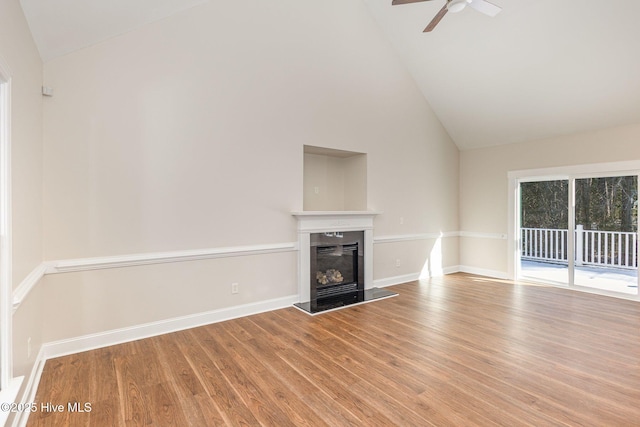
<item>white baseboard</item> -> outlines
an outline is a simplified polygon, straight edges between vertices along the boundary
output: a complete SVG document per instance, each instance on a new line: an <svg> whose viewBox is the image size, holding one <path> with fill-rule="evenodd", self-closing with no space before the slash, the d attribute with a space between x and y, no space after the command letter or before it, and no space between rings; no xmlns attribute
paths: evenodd
<svg viewBox="0 0 640 427"><path fill-rule="evenodd" d="M373 285L376 287L385 287L404 283L419 280L420 273L412 273L409 274L379 279L373 281Z"/></svg>
<svg viewBox="0 0 640 427"><path fill-rule="evenodd" d="M457 273L461 271L459 264L454 266L444 267L442 270L443 275L445 275Z"/></svg>
<svg viewBox="0 0 640 427"><path fill-rule="evenodd" d="M33 366L23 393L19 402L25 405L35 402L36 394L45 364L46 360L44 356L44 349L42 346ZM30 413L28 412L22 412L16 414L11 427L26 427Z"/></svg>
<svg viewBox="0 0 640 427"><path fill-rule="evenodd" d="M425 279L425 277L421 277L421 273L417 272L414 273L390 277L387 278L374 280L373 285L376 287L384 287L391 286L408 282L415 281L422 279ZM432 271L430 277L437 277L450 274L456 273L461 271L458 265L444 267L441 269Z"/></svg>
<svg viewBox="0 0 640 427"><path fill-rule="evenodd" d="M3 405L12 403L17 402L16 399L23 381L25 377L17 377L19 378L14 378L9 382L9 386L7 388L0 391L0 401ZM10 414L10 411L4 409L0 411L0 426L4 426Z"/></svg>
<svg viewBox="0 0 640 427"><path fill-rule="evenodd" d="M508 280L508 273L501 271L485 269L468 266L460 265L458 271L466 273L490 277L499 279Z"/></svg>
<svg viewBox="0 0 640 427"><path fill-rule="evenodd" d="M48 359L118 344L200 326L291 306L299 300L297 295L290 296L200 313L134 326L47 343L43 344L44 358Z"/></svg>

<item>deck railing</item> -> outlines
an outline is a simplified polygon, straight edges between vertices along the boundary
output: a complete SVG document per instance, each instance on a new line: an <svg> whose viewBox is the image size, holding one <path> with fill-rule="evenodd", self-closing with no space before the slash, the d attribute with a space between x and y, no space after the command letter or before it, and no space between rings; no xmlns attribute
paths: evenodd
<svg viewBox="0 0 640 427"><path fill-rule="evenodd" d="M584 230L583 225L576 225L574 239L576 248L575 253L575 265L587 265L606 266L618 268L637 269L638 242L636 232L621 232L590 230ZM563 229L521 228L521 258L532 260L561 263L567 263L568 230Z"/></svg>

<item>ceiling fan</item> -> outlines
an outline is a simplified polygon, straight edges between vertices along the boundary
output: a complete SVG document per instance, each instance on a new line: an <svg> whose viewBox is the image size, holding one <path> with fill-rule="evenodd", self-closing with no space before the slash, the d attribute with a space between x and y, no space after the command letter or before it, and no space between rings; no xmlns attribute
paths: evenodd
<svg viewBox="0 0 640 427"><path fill-rule="evenodd" d="M448 12L456 13L461 11L468 6L480 12L492 17L501 11L501 8L485 0L446 0L446 4L440 10L424 30L424 32L429 32L433 30L440 21L446 14ZM432 1L430 0L392 0L392 5L399 5L427 1Z"/></svg>

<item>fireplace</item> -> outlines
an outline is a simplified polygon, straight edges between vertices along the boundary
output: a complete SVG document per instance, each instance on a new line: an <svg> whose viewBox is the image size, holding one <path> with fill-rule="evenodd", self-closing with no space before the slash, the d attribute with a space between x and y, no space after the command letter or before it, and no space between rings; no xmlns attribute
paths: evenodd
<svg viewBox="0 0 640 427"><path fill-rule="evenodd" d="M312 233L310 237L310 302L312 311L317 311L342 305L352 300L356 302L359 297L364 291L364 231L350 231L348 232L334 232Z"/></svg>
<svg viewBox="0 0 640 427"><path fill-rule="evenodd" d="M293 213L298 219L298 227L300 252L299 269L299 286L300 302L294 306L312 314L353 304L396 295L395 293L372 287L373 257L373 217L377 212L305 212Z"/></svg>

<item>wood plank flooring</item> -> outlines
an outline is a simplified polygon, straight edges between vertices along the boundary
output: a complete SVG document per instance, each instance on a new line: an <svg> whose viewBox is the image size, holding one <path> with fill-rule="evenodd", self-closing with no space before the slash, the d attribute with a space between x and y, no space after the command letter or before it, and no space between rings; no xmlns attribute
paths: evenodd
<svg viewBox="0 0 640 427"><path fill-rule="evenodd" d="M28 426L481 426L640 426L640 303L548 287L519 284L464 274L453 275L390 287L400 296L310 317L293 307L47 361L37 394L37 406L47 402L64 405L65 411L32 413ZM69 412L68 402L90 403L91 412Z"/></svg>

